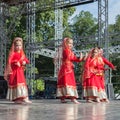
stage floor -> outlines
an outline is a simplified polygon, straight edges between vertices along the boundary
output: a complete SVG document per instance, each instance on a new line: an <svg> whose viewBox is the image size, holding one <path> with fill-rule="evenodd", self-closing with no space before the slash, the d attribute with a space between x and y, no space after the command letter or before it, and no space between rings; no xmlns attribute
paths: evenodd
<svg viewBox="0 0 120 120"><path fill-rule="evenodd" d="M0 120L120 120L120 100L109 101L111 102L109 103L85 103L85 101L78 100L82 103L80 104L74 104L68 100L68 102L63 104L61 103L60 103L59 99L41 99L39 100L32 100L33 103L29 105L21 105L15 104L11 102L4 100L0 100Z"/></svg>

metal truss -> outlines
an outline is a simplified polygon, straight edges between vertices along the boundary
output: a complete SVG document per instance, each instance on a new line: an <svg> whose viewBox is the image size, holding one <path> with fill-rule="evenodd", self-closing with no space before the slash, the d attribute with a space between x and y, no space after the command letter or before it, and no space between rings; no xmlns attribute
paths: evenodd
<svg viewBox="0 0 120 120"><path fill-rule="evenodd" d="M2 53L1 60L2 60L1 65L3 65L1 69L2 72L4 68L4 64L6 59L6 48L6 43L10 38L15 29L15 22L18 18L18 16L25 15L27 16L27 21L26 19L27 27L26 25L27 33L27 43L30 43L35 42L35 14L49 10L55 10L55 40L61 39L62 37L63 30L62 29L62 9L66 8L83 4L86 4L98 1L98 25L99 23L98 30L98 38L99 46L103 47L105 50L105 55L108 59L109 58L109 48L108 29L108 0L52 0L54 1L48 0L41 0L41 4L39 1L40 0L10 0L12 1L6 0L1 0L0 3L0 31L2 36L0 37L1 41L0 52ZM30 60L31 64L31 66L28 66L28 70L26 72L27 78L30 79L35 79L35 75L34 71L35 65L35 54L37 54L39 52L41 55L53 57L53 55L57 49L54 51L42 48L41 50L36 51L35 53L29 52L27 50L27 55ZM3 16L3 10L2 12L3 6L8 6L4 8L4 11L7 11L5 15L7 16L5 17L9 17L13 16L13 20L10 25L9 28L5 28L4 26L4 22L5 20ZM9 10L10 6L21 6L18 9L18 13L17 11L14 16ZM117 49L119 53L119 46L114 46L116 47L112 47L110 50L113 50L110 52L114 52ZM60 44L57 42L56 41L55 46L57 46ZM39 7L35 6L35 4L39 3ZM55 70L55 75L56 77L57 70ZM79 51L75 51L77 55L77 53ZM31 84L30 82L29 86L32 87L30 84ZM0 73L1 74L3 74L3 72ZM59 65L60 64L56 65L59 66ZM57 68L56 66L55 69ZM27 8L26 6L27 4ZM11 29L12 27L12 31Z"/></svg>
<svg viewBox="0 0 120 120"><path fill-rule="evenodd" d="M40 45L44 44L42 42L38 43L39 45L38 46L37 45L35 49L34 44L33 46L31 45L29 46L28 44L28 48L30 48L25 50L29 50L29 52L37 54L48 57L53 58L55 57L56 53L56 51L48 49L49 48L46 48L39 46ZM84 49L83 49L80 50L76 49L76 47L73 48L73 51L78 57L81 51L84 55L86 52L89 52L91 48L94 48L92 47L88 49L86 49L87 44L89 43L90 45L90 42L86 43L88 42L84 43ZM120 52L120 45L118 45L114 46L108 47L108 52L110 55L115 54L119 54ZM77 42L76 43L75 41L74 46L76 46L80 45L79 46L81 45L81 41ZM97 45L97 41L92 41L93 45L91 46L94 46L95 42ZM106 49L104 46L103 50L105 51ZM54 46L54 48L58 47L59 46ZM89 39L89 36L87 42L91 37ZM58 42L60 42L59 40ZM35 43L31 43L33 44ZM115 40L114 41L115 43Z"/></svg>
<svg viewBox="0 0 120 120"><path fill-rule="evenodd" d="M61 42L63 40L61 39L57 40L51 40L47 43L50 45L46 46L46 42L42 42L32 43L27 44L27 48L26 49L30 51L28 52L32 52L36 54L42 55L47 57L54 58L56 54L56 51L58 52L57 49L58 51L57 47L58 49ZM98 41L94 38L97 38L97 35L94 36L82 37L75 38L74 41L74 46L73 50L76 55L79 56L80 52L82 52L84 54L90 50L90 49L94 47L99 46ZM112 55L115 54L119 54L120 52L120 42L119 35L120 33L110 33L108 37L111 45L111 43L114 43L114 45L109 46L108 49L108 54ZM105 53L106 49L103 45L103 47L102 47ZM53 46L54 43L60 43L58 44ZM105 44L105 41L103 41L103 44ZM89 48L87 48L87 47L89 43ZM55 48L57 50L55 51L54 50ZM107 56L104 53L105 57ZM114 38L112 37L113 35L114 37ZM86 41L83 41L84 40Z"/></svg>
<svg viewBox="0 0 120 120"><path fill-rule="evenodd" d="M35 42L35 17L35 12L34 13L34 14L30 15L32 14L29 14L29 9L33 10L34 11L36 11L33 9L35 8L34 5L35 7L35 2L30 2L32 3L27 3L26 6L28 11L28 15L25 17L27 17L26 21L26 25L27 33L26 34L27 38L26 36L27 43L34 42ZM32 95L33 85L34 87L32 80L35 80L35 54L28 51L26 51L26 54L27 56L30 61L30 63L27 67L26 75L27 81L29 87L29 91L30 93L28 94Z"/></svg>
<svg viewBox="0 0 120 120"><path fill-rule="evenodd" d="M120 45L116 45L118 46L113 46L108 48L109 55L110 54L113 55L111 54L116 54L120 53Z"/></svg>
<svg viewBox="0 0 120 120"><path fill-rule="evenodd" d="M111 46L113 47L108 47L108 53L109 55L118 54L120 53L120 45L116 45L118 46L113 46L115 47ZM79 50L79 51L74 49L75 54L76 54L78 57L81 51L83 54L85 54L85 53L90 51L90 49ZM103 48L104 52L106 49L107 48ZM104 55L106 58L105 52Z"/></svg>
<svg viewBox="0 0 120 120"><path fill-rule="evenodd" d="M0 50L3 55L1 57L1 61L2 59L1 65L4 65L1 68L1 75L3 74L4 66L5 62L6 63L5 59L6 61L6 42L10 42L9 41L11 38L12 33L15 31L15 26L16 28L15 21L16 21L20 19L19 17L22 15L26 15L27 17L29 14L29 22L26 24L30 23L31 19L32 19L31 15L35 16L35 13L42 12L48 10L55 10L55 24L56 22L55 29L55 39L59 39L62 38L62 31L63 33L61 26L62 28L62 8L65 8L74 6L84 4L91 3L96 1L98 0L58 0L50 2L52 1L50 0L41 0L41 3L39 8L38 8L33 5L31 6L33 7L28 7L26 10L26 5L31 4L33 4L33 1L35 1L36 5L39 1L35 0L2 0L0 2L0 9L1 11L0 16L1 21L0 24L1 44L1 50ZM5 21L7 18L11 18L12 19L9 27L8 28L4 25ZM17 6L16 12L13 13L9 11L12 6ZM27 26L28 35L29 37L31 36L30 31L32 30L28 29L31 27L29 26ZM27 39L29 43L30 41L31 43L30 39ZM34 65L34 60L31 60ZM60 27L58 30L58 26ZM57 43L56 43L54 44L59 44ZM32 56L30 55L29 55L27 56ZM3 10L4 8L4 12ZM29 54L31 54L30 52Z"/></svg>
<svg viewBox="0 0 120 120"><path fill-rule="evenodd" d="M100 46L105 48L105 55L108 60L109 58L109 54L108 49L109 45L108 32L108 0L98 0L98 26L99 24L98 29L98 36L99 46ZM105 75L106 83L108 83L109 79L109 73L107 73L110 71L108 71L104 73L106 74ZM105 44L103 43L105 40Z"/></svg>
<svg viewBox="0 0 120 120"><path fill-rule="evenodd" d="M56 9L55 12L55 40L58 40L63 38L63 9ZM55 65L54 70L54 77L56 77L57 76L58 70L60 66L60 60L59 60L57 61L56 61L54 65ZM58 46L60 44L59 41L56 41L55 44L55 50L57 54L57 50L58 50L56 46ZM59 0L55 0L56 4L55 2L55 8L59 7L58 6ZM59 5L61 5L60 3Z"/></svg>
<svg viewBox="0 0 120 120"><path fill-rule="evenodd" d="M4 69L6 61L6 38L7 40L6 30L5 19L6 21L5 14L5 8L3 3L0 3L0 76L3 76L4 72Z"/></svg>
<svg viewBox="0 0 120 120"><path fill-rule="evenodd" d="M4 11L4 16L2 16L2 19L6 19L4 20L10 19L10 25L5 29L7 30L3 32L6 32L6 35L8 39L7 42L9 42L9 38L10 39L13 32L15 32L15 28L16 26L15 22L18 21L20 21L21 17L21 15L22 15L25 10L26 12L26 7L25 3L26 5L25 1L26 0L24 0L24 4L18 4L14 11L11 11L10 8L15 6L8 6L10 5L6 3L8 2L2 2L3 1L0 2L1 6L0 7L4 9L3 13ZM14 0L13 3L15 2ZM9 2L11 1L7 1Z"/></svg>
<svg viewBox="0 0 120 120"><path fill-rule="evenodd" d="M1 58L0 63L1 64L0 71L0 75L3 76L4 69L6 64L6 60L7 56L6 58L7 48L8 50L7 45L10 44L11 41L10 41L12 33L15 31L15 27L16 27L15 21L18 21L20 19L20 15L21 16L23 11L25 11L26 7L25 9L25 5L19 5L16 7L16 11L11 14L10 7L12 6L10 6L4 2L2 1L0 1L0 55L1 53L0 60ZM11 23L10 24L8 28L6 21L9 19L11 19Z"/></svg>
<svg viewBox="0 0 120 120"><path fill-rule="evenodd" d="M98 0L52 0L54 1L50 0L41 0L40 2L42 3L39 3L39 1L40 0L10 0L12 1L6 0L7 1L3 0L1 1L4 2L10 6L16 6L20 4L29 3L34 1L39 4L40 4L40 7L36 7L35 9L36 13L39 12L45 11L58 9L65 8L66 8L79 5L84 4L93 3L91 2L95 2ZM33 12L33 10L29 9L29 14L32 14ZM25 10L23 14L27 14L27 10L26 12Z"/></svg>
<svg viewBox="0 0 120 120"><path fill-rule="evenodd" d="M55 56L55 52L56 51L45 48L41 48L43 49L38 49L30 51L28 52L32 52L31 53L40 55L52 58L56 57Z"/></svg>
<svg viewBox="0 0 120 120"><path fill-rule="evenodd" d="M107 58L109 59L108 49L109 45L108 32L108 0L98 0L98 26L99 24L98 29L98 38L99 46L104 47L105 47L105 53Z"/></svg>

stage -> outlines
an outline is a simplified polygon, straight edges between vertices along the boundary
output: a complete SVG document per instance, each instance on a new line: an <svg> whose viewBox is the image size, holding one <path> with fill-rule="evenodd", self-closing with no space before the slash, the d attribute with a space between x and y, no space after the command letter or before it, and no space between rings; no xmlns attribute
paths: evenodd
<svg viewBox="0 0 120 120"><path fill-rule="evenodd" d="M82 103L80 104L73 104L69 99L67 103L62 104L58 99L46 99L32 100L33 103L29 105L24 105L26 104L21 105L15 104L11 102L4 100L1 99L0 102L0 120L119 120L120 118L120 100L119 100L110 101L110 103L85 103L85 101L79 100Z"/></svg>

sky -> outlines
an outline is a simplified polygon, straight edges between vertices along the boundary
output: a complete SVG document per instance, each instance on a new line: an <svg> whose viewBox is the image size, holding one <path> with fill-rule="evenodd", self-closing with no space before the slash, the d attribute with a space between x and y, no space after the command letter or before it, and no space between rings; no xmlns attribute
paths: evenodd
<svg viewBox="0 0 120 120"><path fill-rule="evenodd" d="M115 19L118 14L120 15L120 0L108 0L108 24L114 24L115 23ZM80 11L85 10L83 11L88 11L92 14L94 15L92 16L98 18L98 2L93 2L95 3L91 3L83 5L76 6L76 10L74 14L70 17L70 19L74 17L75 15L79 14Z"/></svg>

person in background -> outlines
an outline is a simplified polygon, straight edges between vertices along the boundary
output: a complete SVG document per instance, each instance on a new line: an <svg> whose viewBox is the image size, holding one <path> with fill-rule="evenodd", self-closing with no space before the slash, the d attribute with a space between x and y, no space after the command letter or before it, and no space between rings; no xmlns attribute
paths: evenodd
<svg viewBox="0 0 120 120"><path fill-rule="evenodd" d="M18 37L14 38L11 48L9 52L9 54L8 58L7 63L4 74L4 79L7 80L8 84L7 100L8 98L10 101L14 101L16 103L31 103L31 102L28 97L28 90L24 74L25 65L29 63L29 60L27 59L23 50L23 42L22 38Z"/></svg>
<svg viewBox="0 0 120 120"><path fill-rule="evenodd" d="M102 81L101 79L101 87L104 88L104 93L106 96L106 98L101 99L101 102L109 102L108 97L107 99L107 95L105 91L105 78L104 80L105 76ZM104 52L102 48L100 47L98 47L100 56L104 58L102 59L107 59L103 56L104 54ZM104 71L111 69L109 68L104 68ZM116 65L115 68L114 70L116 70Z"/></svg>
<svg viewBox="0 0 120 120"><path fill-rule="evenodd" d="M79 57L78 59L72 51L73 45L73 41L72 39L67 37L68 38L64 38L64 39L61 46L59 47L63 48L60 50L62 50L61 54L63 54L58 56L62 56L61 61L62 59L62 66L61 64L60 69L58 74L57 89L57 97L60 98L61 102L62 103L66 103L66 100L64 99L68 98L72 100L71 101L77 104L79 104L79 102L77 100L78 96L78 92L77 91L75 78L74 73L74 67L73 62L81 62L83 58L82 56L82 52L80 55L80 59Z"/></svg>
<svg viewBox="0 0 120 120"><path fill-rule="evenodd" d="M106 92L105 91L104 74L105 69L105 65L107 65L114 70L115 70L115 66L113 64L103 57L103 51L102 51L98 48L96 47L92 49L89 53L84 65L83 75L82 77L83 81L82 79L83 91L83 96L86 100L88 102L109 102L107 98Z"/></svg>

